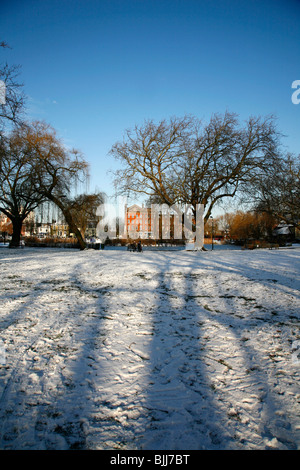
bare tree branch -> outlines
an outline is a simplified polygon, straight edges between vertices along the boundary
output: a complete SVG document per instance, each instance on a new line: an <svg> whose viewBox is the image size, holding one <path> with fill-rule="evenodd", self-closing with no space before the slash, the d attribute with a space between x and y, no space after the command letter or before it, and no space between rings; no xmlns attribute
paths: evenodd
<svg viewBox="0 0 300 470"><path fill-rule="evenodd" d="M205 125L194 117L173 118L168 121L164 120L157 124L152 121L146 121L142 126L126 131L123 141L115 144L109 153L122 163L122 168L114 173L114 181L117 194L137 193L152 197L167 205L182 204L189 204L196 210L197 204L203 204L206 210L205 220L208 219L215 204L222 198L232 197L268 166L277 152L279 134L276 129L274 117L250 117L247 122L241 125L236 114L226 112L224 115L213 115L209 123Z"/></svg>

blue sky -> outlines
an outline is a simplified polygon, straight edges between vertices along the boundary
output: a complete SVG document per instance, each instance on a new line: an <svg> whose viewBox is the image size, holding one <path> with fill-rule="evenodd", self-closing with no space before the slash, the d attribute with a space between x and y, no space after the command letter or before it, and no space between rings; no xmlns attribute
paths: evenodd
<svg viewBox="0 0 300 470"><path fill-rule="evenodd" d="M208 120L213 113L229 111L238 113L242 121L251 115L276 114L279 128L287 137L283 141L290 151L300 154L300 106L292 103L292 82L300 79L300 0L108 0L0 0L0 39L5 41L13 48L0 50L0 61L22 65L20 78L28 98L28 119L44 119L54 127L67 145L80 149L90 164L91 179L90 192L96 187L109 195L113 194L112 180L107 170L116 168L117 163L107 155L115 141L122 139L124 130L149 119L157 120L189 114Z"/></svg>

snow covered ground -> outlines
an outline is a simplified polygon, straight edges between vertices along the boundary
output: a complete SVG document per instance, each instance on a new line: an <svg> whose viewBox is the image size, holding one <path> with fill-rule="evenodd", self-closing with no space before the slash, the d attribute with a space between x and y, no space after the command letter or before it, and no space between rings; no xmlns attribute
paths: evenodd
<svg viewBox="0 0 300 470"><path fill-rule="evenodd" d="M217 250L198 253L169 251L136 253L114 250L105 251L31 248L16 250L0 248L0 449L102 449L111 450L278 449L300 449L300 392L299 388L300 358L299 312L300 302L300 249L258 250Z"/></svg>

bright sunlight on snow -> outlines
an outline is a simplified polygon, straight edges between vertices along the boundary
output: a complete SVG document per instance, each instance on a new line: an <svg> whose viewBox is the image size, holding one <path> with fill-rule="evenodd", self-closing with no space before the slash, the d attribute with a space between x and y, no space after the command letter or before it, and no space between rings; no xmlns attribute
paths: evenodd
<svg viewBox="0 0 300 470"><path fill-rule="evenodd" d="M300 303L300 249L294 248L274 250L216 250L204 252L169 251L134 253L118 250L87 250L28 248L17 250L0 248L0 281L0 448L5 449L119 449L127 450L238 449L300 449L299 379L300 365L299 307Z"/></svg>

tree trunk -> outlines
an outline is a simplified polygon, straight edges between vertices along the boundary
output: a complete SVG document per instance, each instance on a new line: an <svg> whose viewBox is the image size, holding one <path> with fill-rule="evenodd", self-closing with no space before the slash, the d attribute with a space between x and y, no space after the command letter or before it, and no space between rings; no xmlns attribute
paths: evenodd
<svg viewBox="0 0 300 470"><path fill-rule="evenodd" d="M82 235L80 231L74 222L71 214L69 210L65 208L63 211L64 216L69 226L70 232L75 234L76 237L81 250L83 250L86 248L86 244Z"/></svg>
<svg viewBox="0 0 300 470"><path fill-rule="evenodd" d="M71 233L74 233L77 239L80 249L83 250L86 248L86 244L80 231L74 222L73 219L72 215L70 211L63 203L60 199L55 196L51 195L48 194L47 197L55 203L61 210L69 227Z"/></svg>
<svg viewBox="0 0 300 470"><path fill-rule="evenodd" d="M21 234L23 219L18 217L14 217L11 219L13 227L13 231L12 238L9 244L9 248L15 248L20 246Z"/></svg>

